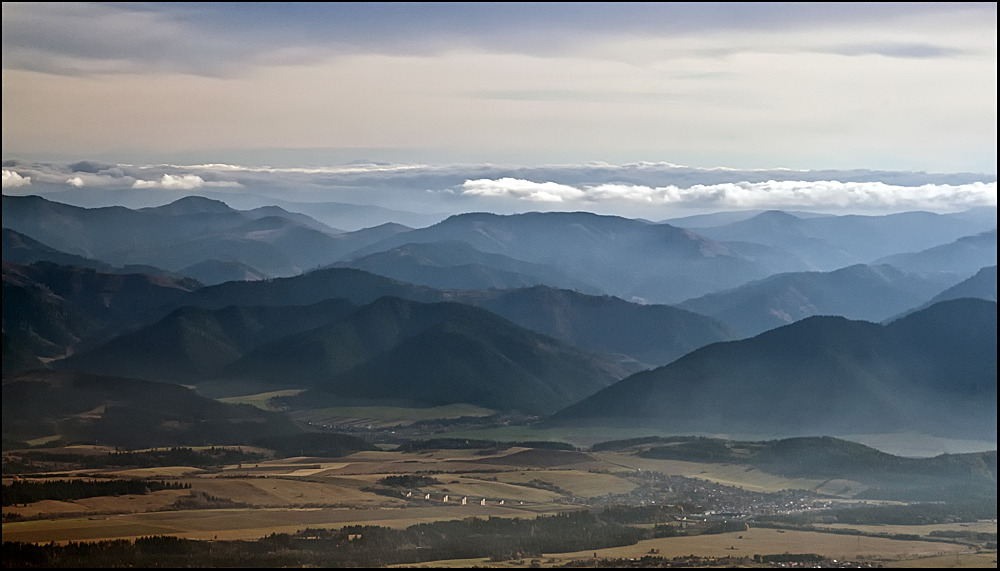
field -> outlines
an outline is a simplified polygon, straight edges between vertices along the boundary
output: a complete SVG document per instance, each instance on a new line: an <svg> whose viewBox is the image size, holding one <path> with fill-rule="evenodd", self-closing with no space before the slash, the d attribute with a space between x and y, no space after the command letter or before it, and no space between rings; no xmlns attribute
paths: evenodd
<svg viewBox="0 0 1000 571"><path fill-rule="evenodd" d="M492 410L468 404L453 404L441 406L424 408L416 408L381 406L334 407L304 410L291 413L295 420L320 425L352 425L376 428L409 425L416 421L436 419L451 419L463 417L486 417L495 414Z"/></svg>
<svg viewBox="0 0 1000 571"><path fill-rule="evenodd" d="M503 450L365 451L338 458L293 457L204 469L179 466L152 468L63 471L54 477L93 478L146 477L191 484L189 489L161 491L143 495L93 497L70 501L49 500L4 508L3 541L64 542L165 535L194 539L257 539L273 533L290 533L310 527L336 529L349 525L375 525L401 529L418 523L473 517L532 517L584 507L577 504L585 498L633 492L650 472L739 487L748 492L835 488L843 483L780 477L743 466L648 459L617 452L590 453L515 447ZM837 559L934 562L947 566L995 566L995 554L977 555L965 544L755 528L743 532L646 540L632 546L597 550L597 558L636 558L651 554L668 558L694 554L703 557L749 557L755 554L814 553ZM925 537L932 531L970 531L996 534L996 520L976 523L957 523L928 526L881 526L827 525L832 529L849 528L872 534L914 534ZM407 474L433 478L416 489L386 488L383 477ZM558 565L594 557L594 550L576 553L546 554L540 565ZM486 560L435 561L434 566L484 565ZM76 447L56 450L103 455L107 450L95 447ZM500 566L520 566L515 561Z"/></svg>
<svg viewBox="0 0 1000 571"><path fill-rule="evenodd" d="M952 544L917 541L901 541L878 538L846 536L812 532L784 531L769 529L751 529L746 532L646 540L630 546L571 553L545 554L538 562L545 566L558 566L574 561L593 559L616 559L639 558L649 555L671 558L684 556L750 558L755 554L810 553L822 555L833 559L859 561L910 560L923 557L942 556L954 560L955 556L973 554L968 547ZM484 565L489 563L486 559L430 562L426 567ZM519 564L511 562L513 566L523 566Z"/></svg>

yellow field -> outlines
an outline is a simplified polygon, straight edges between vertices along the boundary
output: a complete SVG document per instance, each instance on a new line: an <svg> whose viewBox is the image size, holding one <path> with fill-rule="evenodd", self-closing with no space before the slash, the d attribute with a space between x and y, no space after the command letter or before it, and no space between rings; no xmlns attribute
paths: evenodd
<svg viewBox="0 0 1000 571"><path fill-rule="evenodd" d="M288 390L283 390L267 392L250 395L220 398L216 400L229 404L248 404L264 410L275 410L270 405L268 401L273 398L287 396L294 396L302 392L305 389L292 389Z"/></svg>
<svg viewBox="0 0 1000 571"><path fill-rule="evenodd" d="M813 524L817 527L833 529L853 529L870 533L905 534L914 534L927 537L932 531L961 531L983 533L997 533L998 525L996 521L983 521L972 523L958 523L923 525L863 525L841 524Z"/></svg>
<svg viewBox="0 0 1000 571"><path fill-rule="evenodd" d="M930 557L905 561L892 561L885 563L885 567L918 568L997 568L997 552L962 554Z"/></svg>
<svg viewBox="0 0 1000 571"><path fill-rule="evenodd" d="M274 533L291 533L306 528L339 528L350 525L373 525L402 528L419 523L475 517L534 517L536 513L505 506L456 505L452 504L432 507L387 508L369 510L344 508L255 509L198 510L174 511L67 519L3 523L3 541L45 542L54 541L59 542L116 538L132 538L147 535L170 535L193 539L255 539Z"/></svg>
<svg viewBox="0 0 1000 571"><path fill-rule="evenodd" d="M696 555L703 557L751 557L756 554L813 553L840 560L860 560L881 561L943 556L942 561L973 554L970 549L960 545L919 541L899 541L876 538L845 536L814 532L779 531L771 529L753 529L744 532L686 537L645 540L631 546L557 554L546 554L536 561L543 566L558 566L576 560L593 559L595 554L600 559L640 558L647 555L669 558ZM509 566L523 567L524 563L500 565L490 563L488 559L431 561L418 567Z"/></svg>
<svg viewBox="0 0 1000 571"><path fill-rule="evenodd" d="M782 490L814 490L820 487L825 481L802 478L787 478L770 474L748 466L739 464L704 464L697 462L685 462L681 460L657 460L613 452L598 452L593 455L610 464L625 468L655 471L670 475L707 480L756 492L776 492ZM866 488L860 484L851 481L853 491L859 491ZM847 480L839 480L833 486L843 488Z"/></svg>

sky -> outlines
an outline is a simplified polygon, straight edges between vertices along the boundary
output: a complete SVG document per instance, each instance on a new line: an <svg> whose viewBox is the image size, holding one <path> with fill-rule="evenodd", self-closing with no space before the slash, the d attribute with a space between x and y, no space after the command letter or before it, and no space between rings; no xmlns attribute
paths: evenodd
<svg viewBox="0 0 1000 571"><path fill-rule="evenodd" d="M98 177L66 167L81 160L100 161L120 170L117 184L131 189L216 187L220 190L317 187L300 198L390 203L410 189L409 201L444 205L449 193L483 207L581 207L601 203L705 205L732 208L750 205L920 207L943 209L996 203L997 53L996 4L70 4L3 4L2 135L5 192L24 192L48 179L70 190L99 184ZM917 191L841 186L860 169L873 172L974 173L983 177L911 180L903 186L986 184L987 189L935 187ZM302 167L339 167L361 164L399 192L377 195L358 181L324 194L323 178L343 179L342 171L305 173ZM755 172L782 170L835 173L825 179L806 173L784 181L828 180L824 187L771 184L744 189L711 185L749 183ZM122 165L185 165L181 170L123 175ZM611 165L635 177L587 176L596 165ZM262 166L277 167L264 182ZM886 175L862 182L889 184ZM426 176L414 183L414 167ZM676 165L703 173L694 177Z"/></svg>

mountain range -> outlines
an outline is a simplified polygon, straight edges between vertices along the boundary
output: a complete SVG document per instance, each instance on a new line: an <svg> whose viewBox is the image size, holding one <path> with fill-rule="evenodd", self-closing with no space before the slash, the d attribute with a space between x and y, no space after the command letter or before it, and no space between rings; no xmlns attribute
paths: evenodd
<svg viewBox="0 0 1000 571"><path fill-rule="evenodd" d="M996 439L996 302L961 298L939 303L885 325L834 317L811 317L745 340L714 344L697 350L664 367L636 374L552 416L551 424L648 426L679 432L731 431L759 435L802 435L876 433L911 430L944 435Z"/></svg>

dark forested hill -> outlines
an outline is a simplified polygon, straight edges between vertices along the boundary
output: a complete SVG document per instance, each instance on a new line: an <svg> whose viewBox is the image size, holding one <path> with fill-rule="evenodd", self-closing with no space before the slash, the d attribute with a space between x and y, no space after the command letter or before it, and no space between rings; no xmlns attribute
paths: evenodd
<svg viewBox="0 0 1000 571"><path fill-rule="evenodd" d="M182 307L155 324L117 337L102 345L53 364L60 369L82 371L97 374L190 384L199 382L256 347L283 337L314 328L342 317L358 307L346 300L333 299L306 306L251 307L231 306L216 310L188 307Z"/></svg>
<svg viewBox="0 0 1000 571"><path fill-rule="evenodd" d="M61 356L81 341L107 328L124 328L147 309L177 300L201 285L190 278L179 279L143 274L112 274L42 262L26 266L3 261L3 331L32 351L36 356L49 357Z"/></svg>
<svg viewBox="0 0 1000 571"><path fill-rule="evenodd" d="M553 416L553 423L654 426L679 431L737 431L744 434L802 435L921 430L929 433L995 440L996 436L996 331L997 303L981 300L959 299L940 303L885 326L837 317L812 317L745 340L711 345L698 350L663 368L638 373Z"/></svg>
<svg viewBox="0 0 1000 571"><path fill-rule="evenodd" d="M296 399L301 406L335 401L337 397L392 400L434 405L465 402L492 408L533 413L548 413L606 387L627 373L617 365L566 346L556 340L533 333L484 310L456 303L424 304L387 296L333 323L263 345L222 370L217 376L232 382L250 382L278 387L297 386L316 387Z"/></svg>

